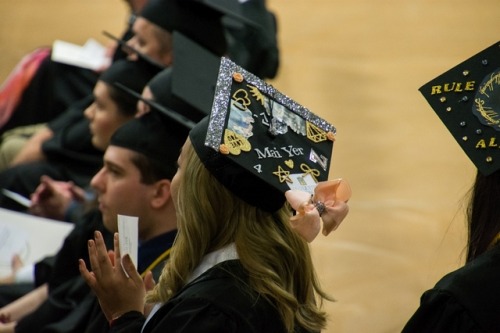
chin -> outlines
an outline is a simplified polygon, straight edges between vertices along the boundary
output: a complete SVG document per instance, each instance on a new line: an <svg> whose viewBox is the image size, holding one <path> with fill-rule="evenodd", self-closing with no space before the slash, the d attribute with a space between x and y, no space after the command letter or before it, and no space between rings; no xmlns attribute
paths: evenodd
<svg viewBox="0 0 500 333"><path fill-rule="evenodd" d="M97 149L104 151L106 149L107 145L100 140L93 138L92 141L93 146Z"/></svg>
<svg viewBox="0 0 500 333"><path fill-rule="evenodd" d="M116 217L114 220L107 217L103 215L102 219L104 227L110 232L115 233L113 232L117 232L117 222Z"/></svg>

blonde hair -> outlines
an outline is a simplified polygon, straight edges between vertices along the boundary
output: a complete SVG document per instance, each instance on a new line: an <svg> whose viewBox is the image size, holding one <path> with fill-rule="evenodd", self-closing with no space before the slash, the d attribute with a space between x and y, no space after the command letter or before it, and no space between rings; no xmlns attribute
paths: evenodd
<svg viewBox="0 0 500 333"><path fill-rule="evenodd" d="M185 149L186 166L183 177L180 182L177 209L179 232L169 260L154 290L147 295L147 302L165 302L177 293L185 284L191 273L206 254L234 242L242 265L249 276L249 287L267 299L276 306L288 331L293 332L296 324L308 330L320 330L326 326L326 314L319 309L324 299L331 300L320 287L315 274L308 246L290 227L288 220L292 211L286 206L272 214L263 211L242 201L230 192L211 175L201 162L190 144Z"/></svg>

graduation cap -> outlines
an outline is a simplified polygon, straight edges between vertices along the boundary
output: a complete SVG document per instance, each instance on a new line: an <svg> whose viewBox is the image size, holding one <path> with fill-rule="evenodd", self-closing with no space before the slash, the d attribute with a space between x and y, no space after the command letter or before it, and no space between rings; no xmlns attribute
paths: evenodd
<svg viewBox="0 0 500 333"><path fill-rule="evenodd" d="M161 113L157 112L149 112L139 117L131 120L127 122L115 131L110 140L110 145L125 148L141 154L161 165L161 173L160 177L167 179L172 179L176 172L177 168L176 164L179 153L188 135L189 129L183 126L179 126Z"/></svg>
<svg viewBox="0 0 500 333"><path fill-rule="evenodd" d="M136 93L140 93L146 85L160 70L159 68L147 62L140 59L136 61L132 61L124 59L114 61L110 67L100 75L99 80L104 82L113 87L117 85L122 85L127 86L130 91ZM137 97L132 95L123 93L121 90L117 90L120 100L120 105L130 105L132 110L136 110L135 106L137 103Z"/></svg>
<svg viewBox="0 0 500 333"><path fill-rule="evenodd" d="M185 127L191 128L204 117L209 114L212 106L220 59L207 50L180 33L173 32L174 57L177 59L172 66L163 70L147 84L155 99L147 99L123 84L117 84L116 86L160 112Z"/></svg>
<svg viewBox="0 0 500 333"><path fill-rule="evenodd" d="M462 148L481 173L486 176L500 169L500 42L497 42L429 82L419 89L428 102Z"/></svg>
<svg viewBox="0 0 500 333"><path fill-rule="evenodd" d="M318 182L327 180L336 130L334 126L329 123L227 58L222 58L216 84L210 117L203 119L190 133L191 142L199 158L216 179L237 196L252 205L269 212L273 212L281 208L285 201L285 191L292 189L306 191L312 194Z"/></svg>
<svg viewBox="0 0 500 333"><path fill-rule="evenodd" d="M169 32L178 31L199 43L217 55L221 56L226 52L227 46L225 35L221 20L222 13L218 10L204 4L200 1L194 0L150 0L144 7L140 14L141 17Z"/></svg>

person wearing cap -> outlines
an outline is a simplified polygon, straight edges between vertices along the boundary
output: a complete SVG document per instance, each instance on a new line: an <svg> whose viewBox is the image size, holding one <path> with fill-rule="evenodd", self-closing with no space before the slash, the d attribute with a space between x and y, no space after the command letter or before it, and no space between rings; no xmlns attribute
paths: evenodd
<svg viewBox="0 0 500 333"><path fill-rule="evenodd" d="M129 59L136 60L141 57L147 57L149 61L163 67L170 66L173 60L172 39L172 31L180 31L218 56L224 55L227 48L223 26L221 20L221 12L211 7L194 0L184 2L177 0L148 0L145 4L141 1L139 8L141 9L139 14L135 16L131 27L132 35L127 41L119 40ZM43 153L42 143L50 140L61 131L58 126L59 118L51 121L47 125L38 127L35 133L27 140L23 131L15 135L10 142L16 143L12 146L4 147L4 153L0 150L0 162L3 161L3 167L15 165L32 161ZM90 97L83 95L80 101L69 105L68 108L85 109ZM71 112L67 111L61 113L60 118L74 119ZM83 106L77 104L83 102Z"/></svg>
<svg viewBox="0 0 500 333"><path fill-rule="evenodd" d="M156 101L156 106L170 105L175 109L180 102L176 102L178 97L169 92L173 89L184 91L183 87L188 87L187 91L193 91L197 92L196 100L190 95L182 96L184 100L195 101L194 106L197 110L185 115L193 124L198 121L209 112L212 103L210 99L214 83L206 78L216 76L220 59L204 48L178 32L174 32L173 37L175 48L174 53L178 61L178 65L167 68L157 75L145 86L143 94L145 98ZM85 195L84 191L72 183L53 180L42 176L41 183L31 196L31 204L29 211L34 214L41 216L70 222L76 219L86 205L85 197L93 194ZM124 90L138 99L145 99L136 92L117 82L117 89ZM93 134L92 141L99 141L99 135ZM109 137L110 133L108 126L104 127ZM176 88L171 88L172 81L176 83ZM172 80L171 74L177 79ZM145 103L139 103L140 107Z"/></svg>
<svg viewBox="0 0 500 333"><path fill-rule="evenodd" d="M11 312L9 319L13 321L2 328L15 327L15 332L107 332L108 322L100 310L97 300L76 270L77 257L85 255L88 238L93 236L95 230L99 230L107 242L111 241L113 233L118 230L117 221L117 214L138 217L139 252L137 269L143 277L149 279L158 277L164 262L168 258L176 233L176 217L170 190L171 180L176 170L176 160L180 149L188 133L188 128L166 118L161 112L152 111L125 124L114 133L104 156L104 166L93 178L91 184L97 193L99 206L93 209L81 220L66 239L63 247L56 256L54 270L49 281L49 291L48 298L32 312L19 319L19 313ZM15 307L0 309L0 316L16 309ZM168 142L171 149L164 149L164 142ZM191 107L187 106L183 110L189 111Z"/></svg>
<svg viewBox="0 0 500 333"><path fill-rule="evenodd" d="M468 239L465 265L441 278L432 289L427 290L421 297L419 307L403 328L403 333L422 332L498 332L500 327L499 321L500 305L500 289L497 284L500 279L500 183L500 151L497 144L499 137L498 116L500 112L500 42L497 42L421 87L420 91L477 168L476 176L472 187L468 193L469 197L466 209L468 229Z"/></svg>
<svg viewBox="0 0 500 333"><path fill-rule="evenodd" d="M47 258L37 263L35 274L37 287L48 280L49 285L54 292L50 294L45 306L36 312L40 315L55 318L48 313L56 313L55 317L63 318L57 326L60 332L65 332L75 325L79 326L81 331L86 325L92 329L88 332L98 332L103 326L103 318L98 305L88 299L82 301L81 295L86 294L87 288L85 284L76 284L67 281L75 276L74 270L69 269L79 256L86 253L86 242L96 229L108 234L102 224L100 211L95 205L89 210L83 210L84 215L78 217L74 216L75 229L67 239L55 258ZM116 131L112 141L114 145L122 146L141 151L153 159L156 151L164 162L163 169L168 169L178 154L183 140L187 135L187 129L192 128L193 124L201 119L205 113L187 103L180 97L173 93L174 87L172 80L173 68L167 68L150 80L144 90L150 93L149 98L139 97L144 101L151 104L147 111L143 110L141 115L150 112L167 114L170 120L158 116L145 118L143 122L129 125L120 131L121 127ZM19 306L27 302L32 306L37 303L32 298L43 292L43 288L38 288L36 292L11 306L3 311L15 311ZM171 150L166 150L158 145L154 146L155 139L160 143L160 139L170 142ZM137 98L137 94L134 89L127 88L126 92L130 97ZM117 82L116 88L122 91L124 86ZM2 288L9 292L12 287ZM79 289L83 287L83 292L77 293ZM172 125L175 129L167 131ZM24 327L31 321L25 321ZM32 315L33 320L39 315ZM82 304L75 308L75 304ZM90 317L86 316L91 313Z"/></svg>
<svg viewBox="0 0 500 333"><path fill-rule="evenodd" d="M327 181L335 128L227 59L222 60L211 114L192 129L178 159L178 170L172 181L171 191L178 222L178 234L169 259L156 286L148 294L128 255L122 258L117 236L114 243L114 259L109 258L106 247L99 233L89 243L91 273L84 261L80 261L81 274L96 294L113 332L317 332L326 326L326 316L317 303L328 298L316 278L308 245L322 229L325 236L337 227L348 212L349 186L343 179ZM228 126L228 119L242 110L251 110L255 119L251 136L245 138ZM274 104L281 104L294 116L300 118L300 127L290 128L284 118L274 117ZM293 216L286 195L297 213ZM145 313L145 296L149 310Z"/></svg>
<svg viewBox="0 0 500 333"><path fill-rule="evenodd" d="M118 60L107 71L102 74L95 88L95 101L87 108L86 113L90 119L90 123L92 135L91 139L93 146L100 150L105 150L109 142L110 137L118 127L135 116L136 111L137 99L123 92L113 85L117 82L129 85L133 91L141 91L150 78L157 72L145 64L123 60ZM61 198L53 195L55 181L47 175L54 177L54 173L66 167L57 160L47 160L48 166L37 166L43 170L42 183L32 197L32 204L29 209L32 214L69 221L77 219L71 219L71 215L79 216L84 213L86 206L68 205L63 210L59 206ZM33 280L36 274L32 265L27 265L15 272L14 278L15 286L0 287L1 304L4 304L23 294L33 286ZM84 192L73 184L64 184L64 190L82 202L85 196ZM75 136L74 141L79 142L78 132L79 128L69 127ZM28 173L21 167L20 177L27 178ZM102 161L95 161L96 171L102 165ZM38 169L30 167L30 173ZM99 159L101 155L97 154L95 159ZM54 172L50 173L53 168Z"/></svg>
<svg viewBox="0 0 500 333"><path fill-rule="evenodd" d="M139 48L132 53L136 55L144 55L148 57L147 61L154 61L163 65L170 65L173 53L173 44L171 36L175 30L184 34L195 42L205 47L216 55L223 55L227 49L224 31L221 20L222 10L199 1L192 0L188 1L170 0L150 0L141 12L140 16L134 24L134 30L138 37L131 40L130 44ZM69 151L64 146L66 130L64 125L68 121L74 122L76 121L85 122L85 120L75 120L75 113L68 113L60 118L65 119L62 125L59 119L54 120L46 129L42 130L34 136L30 140L16 157L11 164L15 165L42 159L48 146ZM36 188L30 184L30 188L21 185L14 191L27 197ZM10 200L2 200L0 204L3 208L15 209L18 205L9 205ZM75 109L76 114L83 108L79 104ZM4 176L0 173L0 185ZM73 179L80 186L79 179ZM61 180L73 180L66 177ZM159 37L159 30L163 37ZM142 34L138 31L147 31ZM166 43L170 46L162 45Z"/></svg>
<svg viewBox="0 0 500 333"><path fill-rule="evenodd" d="M73 108L71 113L54 122L54 126L60 129L52 139L44 143L42 154L38 156L31 156L36 159L30 163L24 163L3 171L0 175L0 188L5 188L28 197L35 190L43 174L58 180L72 180L76 185L81 186L88 184L92 175L102 166L102 156L105 143L100 143L96 146L92 139L97 137L90 132L89 121L74 121L82 117L80 106ZM116 81L129 86L134 90L140 92L151 78L158 72L159 68L144 61L119 60L100 76L95 92L103 96L95 96L99 98L89 107L100 110L99 114L104 114L106 110L112 112L119 117L110 122L118 121L109 129L114 129L126 119L134 116L137 100L120 91L112 86ZM2 197L0 201L1 207L17 210L25 210L10 198Z"/></svg>

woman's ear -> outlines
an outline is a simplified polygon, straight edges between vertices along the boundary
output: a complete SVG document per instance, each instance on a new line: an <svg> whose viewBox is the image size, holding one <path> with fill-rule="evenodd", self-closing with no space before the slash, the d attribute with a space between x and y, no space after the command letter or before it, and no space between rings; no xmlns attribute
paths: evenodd
<svg viewBox="0 0 500 333"><path fill-rule="evenodd" d="M171 181L166 179L162 179L158 181L153 185L153 195L151 200L151 204L153 208L160 208L168 203L168 202L171 198Z"/></svg>

